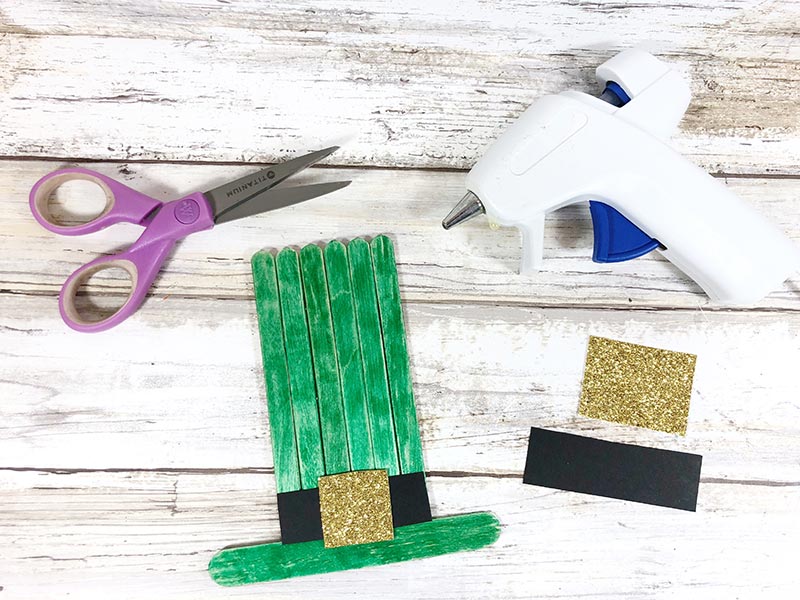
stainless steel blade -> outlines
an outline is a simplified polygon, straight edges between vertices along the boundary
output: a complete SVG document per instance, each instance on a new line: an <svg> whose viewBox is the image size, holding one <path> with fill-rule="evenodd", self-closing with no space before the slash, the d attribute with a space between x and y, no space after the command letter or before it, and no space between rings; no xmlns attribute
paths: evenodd
<svg viewBox="0 0 800 600"><path fill-rule="evenodd" d="M219 224L303 202L310 199L327 194L345 187L351 183L350 181L334 182L308 185L272 190L267 190L223 212L215 217L215 223Z"/></svg>
<svg viewBox="0 0 800 600"><path fill-rule="evenodd" d="M340 147L334 146L322 150L310 153L283 163L279 163L249 175L237 179L205 192L204 195L210 203L215 219L223 213L263 192L272 188L296 173L327 157Z"/></svg>

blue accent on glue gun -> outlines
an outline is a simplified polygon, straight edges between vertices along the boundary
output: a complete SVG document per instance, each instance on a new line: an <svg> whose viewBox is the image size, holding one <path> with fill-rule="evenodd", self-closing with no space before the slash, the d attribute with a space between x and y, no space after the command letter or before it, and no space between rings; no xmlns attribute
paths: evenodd
<svg viewBox="0 0 800 600"><path fill-rule="evenodd" d="M659 242L645 233L618 211L610 206L598 201L590 201L590 210L592 218L594 234L593 262L601 263L620 262L639 257L660 246ZM601 95L601 99L617 107L622 107L630 101L630 97L620 85L612 81L607 81L605 89Z"/></svg>
<svg viewBox="0 0 800 600"><path fill-rule="evenodd" d="M589 201L594 234L594 247L592 261L600 263L622 262L641 256L660 246L659 242L645 233L611 206L597 201Z"/></svg>
<svg viewBox="0 0 800 600"><path fill-rule="evenodd" d="M612 81L608 81L604 90L599 98L617 107L621 107L628 103L631 99L621 86L615 82Z"/></svg>

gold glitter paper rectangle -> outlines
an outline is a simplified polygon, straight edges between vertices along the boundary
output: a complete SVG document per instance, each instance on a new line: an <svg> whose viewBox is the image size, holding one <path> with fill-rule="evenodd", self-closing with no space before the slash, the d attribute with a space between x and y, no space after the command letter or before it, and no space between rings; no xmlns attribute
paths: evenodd
<svg viewBox="0 0 800 600"><path fill-rule="evenodd" d="M332 548L394 539L394 534L390 492L387 470L364 470L319 477L318 484L324 548Z"/></svg>
<svg viewBox="0 0 800 600"><path fill-rule="evenodd" d="M580 403L578 413L584 416L618 423L685 435L686 431L696 355L660 349L598 337L590 336Z"/></svg>

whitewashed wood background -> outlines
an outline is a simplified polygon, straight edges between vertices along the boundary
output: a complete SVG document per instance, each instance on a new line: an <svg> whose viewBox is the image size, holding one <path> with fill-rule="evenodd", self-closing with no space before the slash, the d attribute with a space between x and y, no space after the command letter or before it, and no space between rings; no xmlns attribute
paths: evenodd
<svg viewBox="0 0 800 600"><path fill-rule="evenodd" d="M753 309L723 309L708 302L697 287L657 255L614 266L591 263L591 225L586 207L565 208L548 221L545 271L527 280L515 275L520 243L514 230L490 231L482 219L445 233L438 222L463 192L464 174L485 148L537 95L569 88L594 91L593 68L622 48L639 46L672 61L691 79L694 99L674 145L764 212L800 243L800 7L796 1L460 1L324 2L53 0L0 2L0 598L340 598L796 598L800 533L800 408L796 372L800 359L800 280L797 276ZM480 552L234 589L218 588L204 571L211 555L228 544L278 539L277 511L249 261L255 250L388 232L396 244L428 479L435 515L492 510L504 525L499 542ZM353 185L331 197L195 235L181 244L136 317L110 332L91 336L74 333L59 320L56 297L63 280L76 266L134 240L139 230L125 225L83 238L56 237L40 228L28 213L27 194L36 178L62 165L87 164L163 200L210 186L270 162L333 143L344 144L326 166L307 175L315 179L353 178ZM521 485L528 431L533 425L704 455L699 505L695 514ZM687 437L683 438L586 419L576 416L587 339L590 333L699 354ZM104 301L119 302L120 290L112 279L93 289ZM71 213L83 198L64 197Z"/></svg>

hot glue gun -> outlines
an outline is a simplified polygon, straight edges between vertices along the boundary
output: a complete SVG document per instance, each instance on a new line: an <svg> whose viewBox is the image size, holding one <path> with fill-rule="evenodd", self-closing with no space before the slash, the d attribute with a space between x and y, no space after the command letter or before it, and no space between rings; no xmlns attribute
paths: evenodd
<svg viewBox="0 0 800 600"><path fill-rule="evenodd" d="M626 49L597 68L596 77L605 88L600 98L573 91L545 96L535 102L490 147L466 177L467 194L442 222L445 230L483 212L496 224L519 227L522 234L521 274L533 273L542 266L544 215L566 205L589 200L594 232L593 260L601 263L627 261L656 249L699 284L711 298L727 304L752 304L776 288L800 265L800 254L794 244L780 231L718 181L667 146L665 142L675 130L691 99L688 85L677 71L644 51Z"/></svg>

